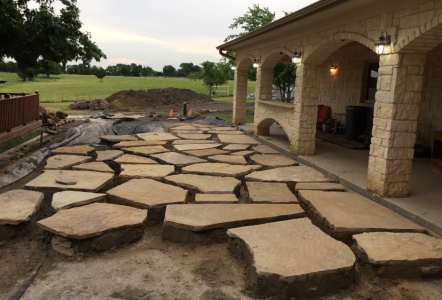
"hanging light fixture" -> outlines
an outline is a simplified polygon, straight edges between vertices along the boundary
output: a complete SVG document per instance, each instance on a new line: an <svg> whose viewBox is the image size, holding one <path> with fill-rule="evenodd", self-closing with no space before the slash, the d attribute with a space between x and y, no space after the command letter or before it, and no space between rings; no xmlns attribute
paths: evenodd
<svg viewBox="0 0 442 300"><path fill-rule="evenodd" d="M259 66L259 60L258 59L254 59L253 67L256 68L260 67Z"/></svg>
<svg viewBox="0 0 442 300"><path fill-rule="evenodd" d="M385 30L381 30L381 35L378 40L375 44L376 48L376 53L379 55L383 54L386 48L390 46L391 40L390 35L389 37L387 33Z"/></svg>
<svg viewBox="0 0 442 300"><path fill-rule="evenodd" d="M302 53L299 51L294 52L294 53L292 57L292 62L295 64L299 62L300 62L301 54Z"/></svg>

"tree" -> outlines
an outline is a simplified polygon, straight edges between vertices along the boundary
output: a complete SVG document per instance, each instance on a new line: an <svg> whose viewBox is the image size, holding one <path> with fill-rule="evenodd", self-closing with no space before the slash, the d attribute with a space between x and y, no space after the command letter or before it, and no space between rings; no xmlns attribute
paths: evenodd
<svg viewBox="0 0 442 300"><path fill-rule="evenodd" d="M51 73L57 75L62 73L60 65L52 61L44 59L43 59L39 61L40 68L40 72L39 73L45 74L49 79Z"/></svg>
<svg viewBox="0 0 442 300"><path fill-rule="evenodd" d="M219 86L226 83L231 75L231 71L230 66L228 63L221 62L217 63L206 61L201 64L203 69L199 72L191 72L188 76L189 79L194 80L203 80L204 85L209 89L209 95L215 94L217 86Z"/></svg>
<svg viewBox="0 0 442 300"><path fill-rule="evenodd" d="M101 67L97 68L96 68L93 73L99 80L100 78L100 82L102 82L104 77L106 76L106 70Z"/></svg>
<svg viewBox="0 0 442 300"><path fill-rule="evenodd" d="M49 60L61 65L64 71L68 62L81 60L86 66L93 60L99 61L106 56L92 40L90 33L81 31L82 24L79 18L80 11L76 6L76 0L64 0L58 1L62 6L59 13L55 13L53 6L54 0L36 0L35 8L30 8L27 3L31 0L2 0L0 7L0 35L2 39L0 47L0 58L11 57L18 63L19 75L23 78L28 77L32 78L38 73L38 59Z"/></svg>
<svg viewBox="0 0 442 300"><path fill-rule="evenodd" d="M277 63L274 69L273 84L278 87L282 101L287 100L285 101L289 102L291 97L290 97L292 92L294 88L296 77L296 68L294 65L286 63Z"/></svg>
<svg viewBox="0 0 442 300"><path fill-rule="evenodd" d="M169 77L176 76L177 71L176 70L172 65L167 65L163 67L163 72L164 76Z"/></svg>
<svg viewBox="0 0 442 300"><path fill-rule="evenodd" d="M150 67L148 66L146 66L141 69L141 75L145 77L146 78L148 76L153 76L155 75L155 71Z"/></svg>
<svg viewBox="0 0 442 300"><path fill-rule="evenodd" d="M129 66L125 65L122 65L120 69L120 73L121 75L126 77L127 76L130 74L130 70Z"/></svg>

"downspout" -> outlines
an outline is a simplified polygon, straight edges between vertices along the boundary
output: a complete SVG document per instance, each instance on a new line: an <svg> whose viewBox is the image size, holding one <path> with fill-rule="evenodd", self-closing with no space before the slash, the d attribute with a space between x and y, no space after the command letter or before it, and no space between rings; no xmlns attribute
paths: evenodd
<svg viewBox="0 0 442 300"><path fill-rule="evenodd" d="M222 52L224 50L220 49L219 50L219 54L222 56L235 61L236 58L226 53Z"/></svg>

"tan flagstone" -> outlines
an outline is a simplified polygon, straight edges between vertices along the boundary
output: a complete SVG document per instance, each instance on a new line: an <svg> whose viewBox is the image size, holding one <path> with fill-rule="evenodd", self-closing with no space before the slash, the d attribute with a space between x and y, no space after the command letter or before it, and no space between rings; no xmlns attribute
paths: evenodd
<svg viewBox="0 0 442 300"><path fill-rule="evenodd" d="M95 148L85 145L76 145L78 146L73 146L59 147L55 149L51 150L51 154L57 154L76 155L81 155L86 156L94 152Z"/></svg>
<svg viewBox="0 0 442 300"><path fill-rule="evenodd" d="M252 156L251 155L250 159L257 164L259 164L265 166L274 167L295 166L300 164L296 161L292 159L286 157L280 154L256 154Z"/></svg>
<svg viewBox="0 0 442 300"><path fill-rule="evenodd" d="M64 209L68 209L74 207L81 206L89 204L96 202L106 202L106 194L85 192L73 191L63 191L61 192L54 193L51 204L52 207L57 211Z"/></svg>
<svg viewBox="0 0 442 300"><path fill-rule="evenodd" d="M247 182L246 184L250 199L256 203L298 203L298 200L295 195L291 192L286 183L264 182Z"/></svg>
<svg viewBox="0 0 442 300"><path fill-rule="evenodd" d="M135 136L129 135L102 135L104 136L100 136L100 139L110 142L114 142L116 143L124 141L136 141L139 139Z"/></svg>
<svg viewBox="0 0 442 300"><path fill-rule="evenodd" d="M23 190L17 189L19 190L11 190L4 193L0 194L0 225L17 225L23 222L29 221L29 220L37 211L40 207L42 203L44 198L44 194L40 192Z"/></svg>
<svg viewBox="0 0 442 300"><path fill-rule="evenodd" d="M266 145L256 145L258 146L254 146L253 149L254 151L263 154L280 154L280 152L279 151L272 148Z"/></svg>
<svg viewBox="0 0 442 300"><path fill-rule="evenodd" d="M112 147L118 149L123 148L136 147L145 146L160 145L164 145L168 142L166 141L144 141L138 140L136 141L124 141L113 145Z"/></svg>
<svg viewBox="0 0 442 300"><path fill-rule="evenodd" d="M145 133L137 134L138 137L144 140L149 141L164 141L180 139L180 138L172 134L164 132L148 132L150 133Z"/></svg>
<svg viewBox="0 0 442 300"><path fill-rule="evenodd" d="M167 152L165 153L155 154L151 155L151 157L164 163L180 166L190 165L190 164L207 162L207 160L201 159L197 157L174 152Z"/></svg>
<svg viewBox="0 0 442 300"><path fill-rule="evenodd" d="M122 150L129 153L139 155L145 156L149 156L152 154L153 154L165 152L171 151L170 150L162 146L158 145L156 146L143 146L137 147L123 148Z"/></svg>
<svg viewBox="0 0 442 300"><path fill-rule="evenodd" d="M184 140L174 140L172 143L172 145L176 145L191 144L208 144L215 143L215 141L211 140L188 140L182 139Z"/></svg>
<svg viewBox="0 0 442 300"><path fill-rule="evenodd" d="M249 136L243 135L220 134L219 134L217 136L221 143L228 144L244 144L257 145L261 144L260 142Z"/></svg>
<svg viewBox="0 0 442 300"><path fill-rule="evenodd" d="M124 155L120 157L115 160L114 161L120 164L158 164L158 162L146 157L129 154L124 154Z"/></svg>
<svg viewBox="0 0 442 300"><path fill-rule="evenodd" d="M121 164L121 170L120 177L125 179L144 178L160 179L175 172L175 167L172 165L148 164Z"/></svg>
<svg viewBox="0 0 442 300"><path fill-rule="evenodd" d="M221 155L214 155L208 157L208 160L225 163L232 164L246 165L247 163L247 162L243 156Z"/></svg>
<svg viewBox="0 0 442 300"><path fill-rule="evenodd" d="M229 176L238 177L243 176L253 171L262 168L258 165L249 165L245 166L241 165L233 165L225 163L200 163L184 167L181 171L185 174L198 174L202 175L223 176Z"/></svg>
<svg viewBox="0 0 442 300"><path fill-rule="evenodd" d="M207 203L238 203L238 200L235 194L201 194L199 193L195 195L195 201L198 205L199 202L200 204Z"/></svg>
<svg viewBox="0 0 442 300"><path fill-rule="evenodd" d="M205 149L216 148L221 146L221 144L215 144L217 143L211 144L211 143L209 144L196 144L178 145L173 145L174 148L179 151L200 150Z"/></svg>
<svg viewBox="0 0 442 300"><path fill-rule="evenodd" d="M166 176L164 180L172 182L179 186L190 189L196 190L202 193L234 193L238 189L242 182L232 177L224 177L204 175L184 174Z"/></svg>
<svg viewBox="0 0 442 300"><path fill-rule="evenodd" d="M52 156L47 159L45 169L70 169L72 166L90 161L92 158L87 156L75 155L54 155L56 156Z"/></svg>
<svg viewBox="0 0 442 300"><path fill-rule="evenodd" d="M246 181L257 181L280 182L297 182L295 183L304 182L329 182L328 178L318 171L310 167L306 166L293 166L289 167L285 167L269 169L269 170L256 171L250 174L245 177Z"/></svg>
<svg viewBox="0 0 442 300"><path fill-rule="evenodd" d="M177 133L177 136L184 139L195 140L206 140L210 138L211 138L212 135L210 134L191 134Z"/></svg>
<svg viewBox="0 0 442 300"><path fill-rule="evenodd" d="M103 151L96 151L97 155L96 161L98 162L103 161L109 160L113 160L123 155L124 153L123 151L119 150L107 150Z"/></svg>
<svg viewBox="0 0 442 300"><path fill-rule="evenodd" d="M76 170L93 171L110 173L115 174L114 170L109 167L106 163L102 162L89 162L91 163L86 163L74 166L72 167L75 171Z"/></svg>

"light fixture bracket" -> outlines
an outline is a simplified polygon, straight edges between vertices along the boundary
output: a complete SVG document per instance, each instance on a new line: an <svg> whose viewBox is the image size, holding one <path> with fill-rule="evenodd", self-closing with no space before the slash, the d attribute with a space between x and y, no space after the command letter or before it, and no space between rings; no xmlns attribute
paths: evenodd
<svg viewBox="0 0 442 300"><path fill-rule="evenodd" d="M299 62L302 54L300 51L295 51L293 54L292 58L292 62L295 64Z"/></svg>

